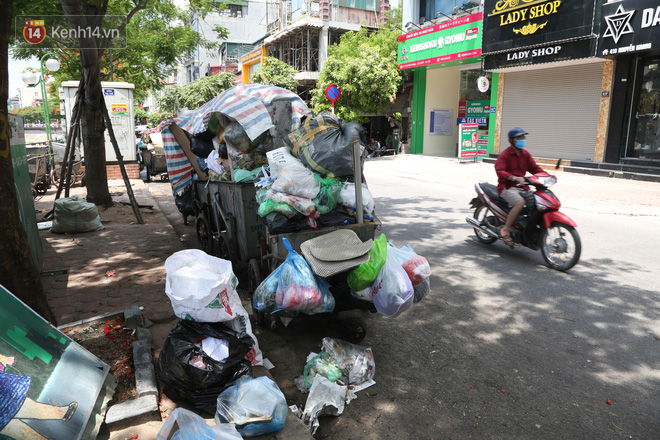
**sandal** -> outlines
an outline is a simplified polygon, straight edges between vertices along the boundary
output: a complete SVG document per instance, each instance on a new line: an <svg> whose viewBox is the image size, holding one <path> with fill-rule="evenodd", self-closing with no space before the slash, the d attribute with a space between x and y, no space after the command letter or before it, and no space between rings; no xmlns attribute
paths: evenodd
<svg viewBox="0 0 660 440"><path fill-rule="evenodd" d="M505 236L501 234L501 237L505 244L510 247L513 248L514 248L514 242L510 234Z"/></svg>

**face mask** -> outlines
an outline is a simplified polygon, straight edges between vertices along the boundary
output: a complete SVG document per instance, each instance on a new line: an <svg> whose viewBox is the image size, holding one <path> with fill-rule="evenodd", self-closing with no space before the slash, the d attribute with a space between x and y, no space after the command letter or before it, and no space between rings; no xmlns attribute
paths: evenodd
<svg viewBox="0 0 660 440"><path fill-rule="evenodd" d="M515 146L519 149L523 149L524 148L526 144L526 140L516 140L515 142Z"/></svg>

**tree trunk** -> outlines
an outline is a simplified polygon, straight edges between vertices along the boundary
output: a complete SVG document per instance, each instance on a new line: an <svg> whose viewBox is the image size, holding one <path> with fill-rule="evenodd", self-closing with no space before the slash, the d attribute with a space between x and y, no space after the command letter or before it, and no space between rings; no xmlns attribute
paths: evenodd
<svg viewBox="0 0 660 440"><path fill-rule="evenodd" d="M10 130L7 105L8 93L8 46L11 23L11 16L12 0L1 0L0 5L3 12L0 16L0 80L0 147L0 283L41 316L52 323L56 324L41 283L40 275L32 255L26 232L20 219L17 195L15 190L10 145Z"/></svg>
<svg viewBox="0 0 660 440"><path fill-rule="evenodd" d="M82 112L81 123L85 162L87 197L88 202L107 207L112 206L112 201L107 182L107 175L105 153L104 123L101 102L103 98L100 77L100 57L99 42L97 38L92 36L87 36L79 39L80 54L84 97L80 111ZM82 28L93 27L100 25L90 18L95 16L104 15L104 7L90 5L84 0L59 0L62 6L68 21L75 28Z"/></svg>

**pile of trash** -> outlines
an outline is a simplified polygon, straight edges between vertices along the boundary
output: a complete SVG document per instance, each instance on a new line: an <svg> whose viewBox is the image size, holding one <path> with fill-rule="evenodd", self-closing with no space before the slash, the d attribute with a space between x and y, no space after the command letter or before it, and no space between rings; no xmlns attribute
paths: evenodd
<svg viewBox="0 0 660 440"><path fill-rule="evenodd" d="M167 274L165 291L169 298L176 316L182 318L167 336L157 363L157 370L159 378L196 409L205 410L211 409L216 412L216 427L209 427L200 416L182 409L175 410L163 427L158 438L196 439L235 438L250 437L280 430L284 427L287 413L286 400L275 383L266 377L252 378L252 366L263 365L263 358L246 312L236 291L238 281L232 270L231 262L208 255L200 250L192 249L177 252L167 259L165 265ZM178 429L174 437L170 437L176 425Z"/></svg>

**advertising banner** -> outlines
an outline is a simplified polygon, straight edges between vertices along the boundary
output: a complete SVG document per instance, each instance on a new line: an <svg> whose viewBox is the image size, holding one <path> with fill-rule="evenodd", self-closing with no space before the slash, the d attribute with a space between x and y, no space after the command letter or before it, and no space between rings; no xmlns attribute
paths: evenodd
<svg viewBox="0 0 660 440"><path fill-rule="evenodd" d="M660 7L657 0L624 0L619 2L604 4L602 8L602 15L601 32L598 44L597 56L606 56L633 53L635 52L656 50L660 49Z"/></svg>
<svg viewBox="0 0 660 440"><path fill-rule="evenodd" d="M484 6L483 29L483 43L482 50L484 54L508 51L515 49L545 45L550 43L564 41L591 36L594 32L595 0L485 0Z"/></svg>
<svg viewBox="0 0 660 440"><path fill-rule="evenodd" d="M484 69L489 70L493 70L501 68L516 67L545 63L587 58L596 56L597 39L592 38L568 42L556 43L550 46L537 48L520 49L512 52L498 53L484 56Z"/></svg>
<svg viewBox="0 0 660 440"><path fill-rule="evenodd" d="M399 70L407 69L434 64L454 65L467 59L481 56L482 24L483 13L477 13L438 24L434 26L411 32L398 36L398 56Z"/></svg>
<svg viewBox="0 0 660 440"><path fill-rule="evenodd" d="M476 158L478 153L478 128L479 128L478 124L459 124L459 159L466 158Z"/></svg>
<svg viewBox="0 0 660 440"><path fill-rule="evenodd" d="M459 111L458 118L477 118L488 117L490 114L490 100L478 100L476 101L459 101Z"/></svg>

